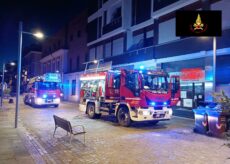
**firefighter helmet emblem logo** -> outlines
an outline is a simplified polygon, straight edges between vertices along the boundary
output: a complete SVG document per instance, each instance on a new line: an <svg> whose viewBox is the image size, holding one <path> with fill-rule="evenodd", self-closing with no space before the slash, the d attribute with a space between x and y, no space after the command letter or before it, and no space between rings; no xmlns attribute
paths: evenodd
<svg viewBox="0 0 230 164"><path fill-rule="evenodd" d="M190 28L192 32L200 34L198 33L202 33L206 31L207 29L207 24L204 24L202 21L200 14L198 13L195 23L192 25L190 25Z"/></svg>
<svg viewBox="0 0 230 164"><path fill-rule="evenodd" d="M204 24L203 24L199 13L196 20L196 21L193 26L194 28L194 30L203 30Z"/></svg>

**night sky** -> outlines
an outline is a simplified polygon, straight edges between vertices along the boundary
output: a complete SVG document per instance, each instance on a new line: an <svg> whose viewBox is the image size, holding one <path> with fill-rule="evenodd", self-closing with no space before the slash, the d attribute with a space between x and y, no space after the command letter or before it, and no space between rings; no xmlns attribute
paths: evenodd
<svg viewBox="0 0 230 164"><path fill-rule="evenodd" d="M23 20L23 31L31 32L35 30L41 30L45 35L49 36L53 34L61 28L67 22L73 18L79 13L85 9L87 1L85 0L0 0L0 70L3 60L8 61L17 59L18 47L18 24L19 20ZM30 45L30 44L39 42L31 36L27 35L23 35L23 47Z"/></svg>

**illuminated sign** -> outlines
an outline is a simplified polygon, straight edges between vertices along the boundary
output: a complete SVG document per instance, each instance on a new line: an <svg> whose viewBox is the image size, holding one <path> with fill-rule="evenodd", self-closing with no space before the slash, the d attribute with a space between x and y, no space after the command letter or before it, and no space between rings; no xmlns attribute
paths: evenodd
<svg viewBox="0 0 230 164"><path fill-rule="evenodd" d="M188 80L192 81L196 81L203 80L205 76L205 75L204 71L200 68L194 68L190 69L182 69L181 72L181 80L186 81L190 81Z"/></svg>
<svg viewBox="0 0 230 164"><path fill-rule="evenodd" d="M88 80L101 80L105 79L106 73L102 72L94 74L85 74L81 75L80 79L81 81Z"/></svg>
<svg viewBox="0 0 230 164"><path fill-rule="evenodd" d="M61 77L59 73L47 73L45 74L44 75L44 81L47 82L61 82Z"/></svg>
<svg viewBox="0 0 230 164"><path fill-rule="evenodd" d="M180 10L176 12L176 35L179 36L221 36L222 32L221 15L221 11L203 11L205 10L199 11L184 11Z"/></svg>

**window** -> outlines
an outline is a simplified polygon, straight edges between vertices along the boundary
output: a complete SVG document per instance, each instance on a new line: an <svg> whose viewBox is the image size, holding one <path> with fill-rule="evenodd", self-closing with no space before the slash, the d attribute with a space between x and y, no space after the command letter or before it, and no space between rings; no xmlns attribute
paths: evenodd
<svg viewBox="0 0 230 164"><path fill-rule="evenodd" d="M53 63L52 66L52 71L55 72L56 70L56 69L55 65L56 67L55 62L55 58L54 61L51 63Z"/></svg>
<svg viewBox="0 0 230 164"><path fill-rule="evenodd" d="M113 88L118 89L120 88L120 74L116 75L114 75L113 84Z"/></svg>
<svg viewBox="0 0 230 164"><path fill-rule="evenodd" d="M88 23L87 26L87 35L88 33L87 37L87 41L89 42L93 41L97 39L97 34L98 26L97 28L98 23L97 25L98 22L97 19L94 19L94 20Z"/></svg>
<svg viewBox="0 0 230 164"><path fill-rule="evenodd" d="M80 60L79 57L80 56L77 56L76 65L76 69L79 70L80 68L80 61L78 60Z"/></svg>
<svg viewBox="0 0 230 164"><path fill-rule="evenodd" d="M43 67L43 73L47 72L46 71L46 64L44 62Z"/></svg>
<svg viewBox="0 0 230 164"><path fill-rule="evenodd" d="M72 69L72 59L70 57L69 62L69 70L71 73Z"/></svg>
<svg viewBox="0 0 230 164"><path fill-rule="evenodd" d="M111 42L109 42L105 44L105 57L111 57Z"/></svg>
<svg viewBox="0 0 230 164"><path fill-rule="evenodd" d="M55 42L53 45L53 49L56 50L57 48Z"/></svg>
<svg viewBox="0 0 230 164"><path fill-rule="evenodd" d="M176 2L180 0L154 0L153 9L155 11L165 7L171 5L171 4Z"/></svg>
<svg viewBox="0 0 230 164"><path fill-rule="evenodd" d="M150 19L151 15L151 0L133 0L132 7L132 25L135 25L143 22L149 19ZM168 0L164 0L166 1Z"/></svg>
<svg viewBox="0 0 230 164"><path fill-rule="evenodd" d="M102 6L103 2L103 0L98 0L98 8L99 10Z"/></svg>
<svg viewBox="0 0 230 164"><path fill-rule="evenodd" d="M58 59L60 58L56 59L56 64L57 62L56 66L56 69L59 70L60 70L60 59Z"/></svg>
<svg viewBox="0 0 230 164"><path fill-rule="evenodd" d="M137 73L133 73L127 72L126 79L126 84L127 88L128 88L133 92L135 96L138 96L140 91L138 76L138 75Z"/></svg>
<svg viewBox="0 0 230 164"><path fill-rule="evenodd" d="M91 48L89 51L89 61L91 61L95 60L95 50L96 52L95 48Z"/></svg>
<svg viewBox="0 0 230 164"><path fill-rule="evenodd" d="M73 34L71 34L70 37L70 41L73 41Z"/></svg>
<svg viewBox="0 0 230 164"><path fill-rule="evenodd" d="M96 48L97 54L96 52L97 56L96 54L96 59L102 59L103 57L103 45L97 46L97 50Z"/></svg>
<svg viewBox="0 0 230 164"><path fill-rule="evenodd" d="M102 33L102 17L99 17L98 20L98 38L101 37Z"/></svg>
<svg viewBox="0 0 230 164"><path fill-rule="evenodd" d="M58 44L58 48L61 48L61 41L59 39Z"/></svg>
<svg viewBox="0 0 230 164"><path fill-rule="evenodd" d="M76 95L76 80L72 80L72 95Z"/></svg>
<svg viewBox="0 0 230 164"><path fill-rule="evenodd" d="M143 88L147 90L162 91L167 91L168 89L168 84L167 77L162 76L161 78L161 76L157 76L151 75L143 74Z"/></svg>
<svg viewBox="0 0 230 164"><path fill-rule="evenodd" d="M103 16L103 22L104 20L103 24L106 25L107 23L107 11L104 11Z"/></svg>
<svg viewBox="0 0 230 164"><path fill-rule="evenodd" d="M80 29L77 33L77 37L80 38L81 37L81 33Z"/></svg>
<svg viewBox="0 0 230 164"><path fill-rule="evenodd" d="M120 39L113 40L113 51L112 56L114 56L121 55L124 51L124 38L118 38Z"/></svg>
<svg viewBox="0 0 230 164"><path fill-rule="evenodd" d="M55 90L59 88L58 83L54 82L36 82L36 84L34 85L36 85L38 89L43 90Z"/></svg>

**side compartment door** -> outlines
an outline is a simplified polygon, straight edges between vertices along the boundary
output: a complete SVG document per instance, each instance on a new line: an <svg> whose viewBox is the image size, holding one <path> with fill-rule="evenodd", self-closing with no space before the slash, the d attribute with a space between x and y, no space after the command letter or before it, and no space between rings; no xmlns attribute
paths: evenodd
<svg viewBox="0 0 230 164"><path fill-rule="evenodd" d="M120 95L120 74L108 73L107 77L106 78L106 97L110 99L119 99Z"/></svg>
<svg viewBox="0 0 230 164"><path fill-rule="evenodd" d="M175 75L174 75L170 77L170 82L171 98L171 105L174 106L177 104L180 99L180 77Z"/></svg>

